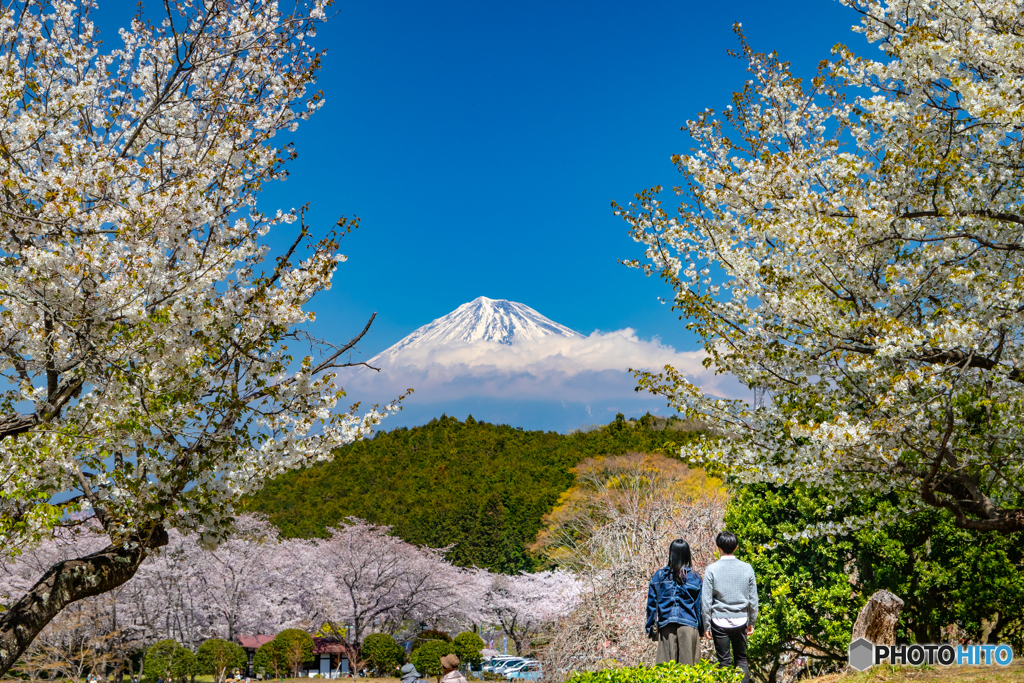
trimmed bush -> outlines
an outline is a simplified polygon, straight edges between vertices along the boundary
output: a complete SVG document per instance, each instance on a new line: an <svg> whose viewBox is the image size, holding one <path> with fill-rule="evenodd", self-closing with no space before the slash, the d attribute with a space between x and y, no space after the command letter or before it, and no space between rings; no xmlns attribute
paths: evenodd
<svg viewBox="0 0 1024 683"><path fill-rule="evenodd" d="M485 645L484 641L475 633L471 631L467 631L458 634L455 638L453 642L455 646L457 655L463 664L475 666L479 666L482 661L481 652Z"/></svg>
<svg viewBox="0 0 1024 683"><path fill-rule="evenodd" d="M246 652L237 644L222 639L214 638L206 641L201 644L196 654L197 664L196 673L214 676L215 683L223 683L226 672L231 672L235 669L245 669L247 662Z"/></svg>
<svg viewBox="0 0 1024 683"><path fill-rule="evenodd" d="M442 673L440 658L449 654L456 654L456 648L454 643L441 640L428 640L411 652L410 660L423 677L433 676L439 679Z"/></svg>
<svg viewBox="0 0 1024 683"><path fill-rule="evenodd" d="M144 664L143 679L144 683L154 683L161 678L168 682L176 680L184 681L195 673L196 665L195 655L172 639L160 640L150 647L147 652Z"/></svg>
<svg viewBox="0 0 1024 683"><path fill-rule="evenodd" d="M647 666L615 668L589 672L579 672L570 677L568 683L739 683L744 678L741 669L731 667L721 668L711 661L703 660L697 664L692 666L669 663Z"/></svg>
<svg viewBox="0 0 1024 683"><path fill-rule="evenodd" d="M404 650L389 634L376 633L368 636L363 640L361 655L371 669L379 676L396 676L396 670L404 661Z"/></svg>
<svg viewBox="0 0 1024 683"><path fill-rule="evenodd" d="M266 643L258 648L254 656L253 665L254 672L261 675L265 678L271 677L276 678L283 678L288 671L287 666L282 655L280 645L275 639Z"/></svg>
<svg viewBox="0 0 1024 683"><path fill-rule="evenodd" d="M299 629L287 629L277 634L272 642L277 642L285 668L293 677L297 677L304 663L314 661L314 642L309 634Z"/></svg>

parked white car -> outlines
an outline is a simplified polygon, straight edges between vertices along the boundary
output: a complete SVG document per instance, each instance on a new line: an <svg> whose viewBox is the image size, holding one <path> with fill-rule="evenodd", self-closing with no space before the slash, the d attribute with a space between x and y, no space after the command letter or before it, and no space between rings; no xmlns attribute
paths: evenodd
<svg viewBox="0 0 1024 683"><path fill-rule="evenodd" d="M522 658L518 658L508 660L499 664L493 671L495 673L503 675L509 671L522 665L526 660Z"/></svg>
<svg viewBox="0 0 1024 683"><path fill-rule="evenodd" d="M534 683L539 682L543 677L543 672L541 664L535 661L527 661L524 665L506 673L505 676L509 681L515 681L521 683L529 682Z"/></svg>
<svg viewBox="0 0 1024 683"><path fill-rule="evenodd" d="M493 657L484 664L481 671L488 672L493 672L498 668L513 660L519 659L519 657L512 655L498 655Z"/></svg>
<svg viewBox="0 0 1024 683"><path fill-rule="evenodd" d="M511 675L538 664L537 660L523 659L504 667L500 671L496 672L509 679Z"/></svg>

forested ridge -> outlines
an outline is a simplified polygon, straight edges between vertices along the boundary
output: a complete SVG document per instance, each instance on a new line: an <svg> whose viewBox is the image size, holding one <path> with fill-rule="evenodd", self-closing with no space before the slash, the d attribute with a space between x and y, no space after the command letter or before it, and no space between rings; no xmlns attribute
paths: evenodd
<svg viewBox="0 0 1024 683"><path fill-rule="evenodd" d="M422 426L377 433L376 437L340 448L332 461L289 473L268 482L259 496L248 503L248 510L265 514L288 537L324 537L329 527L341 524L348 517L358 517L374 523L392 525L396 534L408 542L436 547L453 546L447 558L460 566L476 566L506 573L535 569L539 560L526 549L540 530L543 516L552 509L560 497L575 481L570 469L589 456L625 454L632 451L665 452L695 438L698 433L650 416L626 421L621 415L610 424L591 431L566 434L528 430L444 416Z"/></svg>

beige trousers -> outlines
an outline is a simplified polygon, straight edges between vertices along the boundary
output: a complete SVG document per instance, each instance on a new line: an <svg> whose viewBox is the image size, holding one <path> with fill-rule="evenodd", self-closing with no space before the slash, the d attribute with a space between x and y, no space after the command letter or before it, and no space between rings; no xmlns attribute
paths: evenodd
<svg viewBox="0 0 1024 683"><path fill-rule="evenodd" d="M656 657L656 663L662 663L672 661L682 664L693 665L700 661L700 641L697 629L680 624L673 623L667 625L659 630Z"/></svg>

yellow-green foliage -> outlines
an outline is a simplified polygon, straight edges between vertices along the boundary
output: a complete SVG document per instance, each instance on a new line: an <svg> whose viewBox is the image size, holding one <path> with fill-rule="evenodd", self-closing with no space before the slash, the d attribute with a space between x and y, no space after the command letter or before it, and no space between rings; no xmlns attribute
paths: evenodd
<svg viewBox="0 0 1024 683"><path fill-rule="evenodd" d="M723 482L699 469L689 467L677 459L654 453L629 453L624 455L588 457L569 471L575 476L575 484L562 494L554 507L543 519L544 525L531 549L555 562L565 559L566 548L584 540L588 529L597 528L602 524L607 510L627 504L636 504L634 494L639 488L651 493L646 498L653 504L663 504L667 500L674 500L683 505L709 499L724 503L727 494Z"/></svg>
<svg viewBox="0 0 1024 683"><path fill-rule="evenodd" d="M734 668L721 668L706 659L692 666L669 663L652 666L622 667L575 673L567 683L738 683L744 677L741 670Z"/></svg>

